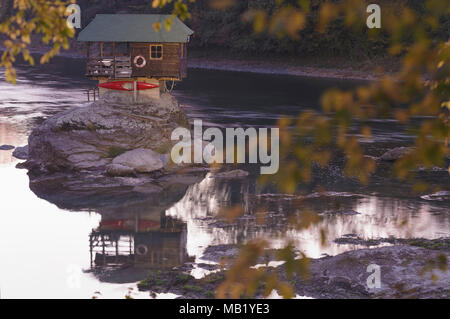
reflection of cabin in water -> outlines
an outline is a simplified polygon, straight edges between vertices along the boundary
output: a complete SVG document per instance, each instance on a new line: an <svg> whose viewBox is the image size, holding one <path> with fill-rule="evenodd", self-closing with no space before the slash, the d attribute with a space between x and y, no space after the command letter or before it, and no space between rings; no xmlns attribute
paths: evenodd
<svg viewBox="0 0 450 319"><path fill-rule="evenodd" d="M134 219L114 219L102 220L99 227L90 234L90 243L91 265L102 267L108 266L112 267L126 265L133 265L138 267L159 268L169 268L181 265L189 259L186 249L187 232L186 228L186 224L162 214L160 222L144 219L136 215Z"/></svg>
<svg viewBox="0 0 450 319"><path fill-rule="evenodd" d="M87 76L102 83L117 81L132 83L140 82L154 84L166 88L166 82L180 81L187 76L187 45L193 32L180 20L169 15L145 14L99 14L94 19L78 36L78 40L87 43ZM164 27L165 20L173 18L170 31ZM159 90L153 88L150 92L159 96ZM163 26L157 31L155 25L159 23ZM131 91L133 88L126 88L125 91ZM136 85L132 91L136 91Z"/></svg>

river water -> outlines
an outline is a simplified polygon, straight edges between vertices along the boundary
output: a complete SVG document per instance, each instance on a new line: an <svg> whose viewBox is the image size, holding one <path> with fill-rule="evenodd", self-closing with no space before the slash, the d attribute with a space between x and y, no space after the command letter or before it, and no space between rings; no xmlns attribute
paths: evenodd
<svg viewBox="0 0 450 319"><path fill-rule="evenodd" d="M324 214L321 221L308 229L298 230L286 228L283 221L298 210L300 205L287 196L258 185L255 174L244 180L222 180L206 177L191 184L165 203L167 207L155 217L154 211L149 212L148 207L157 206L153 199L144 199L130 207L122 207L119 213L113 209L89 209L89 205L62 205L58 202L41 199L31 190L26 170L14 168L20 161L11 157L12 151L0 151L0 298L124 298L126 294L136 298L150 298L149 293L139 292L135 284L163 264L174 266L194 262L191 273L199 278L206 272L195 266L201 261L207 247L225 244L239 244L253 238L262 237L268 239L274 248L282 246L288 239L294 242L296 247L311 257L318 258L324 254L335 255L350 249L361 248L355 245L337 245L333 240L348 234L355 234L363 238L385 238L391 236L406 238L437 238L450 236L450 204L446 201L430 201L407 191L407 184L388 177L375 176L370 186L362 187L331 170L316 177L316 182L326 186L330 192L324 197L315 196L313 186L304 188L309 197L307 205ZM280 116L294 117L304 109L317 109L321 93L330 88L351 88L365 83L359 82L274 75L200 70L190 70L188 78L176 87L174 94L191 120L202 119L204 124L222 127L274 125ZM0 81L0 145L26 146L29 133L46 118L58 112L86 101L85 89L95 85L84 77L84 60L57 58L49 65L30 68L19 66L17 86ZM411 143L411 137L394 121L376 119L370 122L374 138L364 143L368 152L376 156L393 147ZM164 256L145 269L129 268L127 272L112 276L105 276L105 268L116 266L133 254L139 242L144 243L158 256ZM233 225L225 223L217 217L221 209L238 204L244 206L246 215ZM444 189L450 185L447 172L429 172L426 178ZM255 215L262 204L270 217L270 224L262 225L255 224ZM120 250L121 259L101 259L107 249ZM161 229L141 230L138 225L149 225L156 220L161 221ZM360 214L330 214L326 212L351 210ZM321 239L321 230L326 232L329 243L323 246ZM157 298L172 298L172 294L159 294ZM112 236L110 231L118 228L117 237ZM108 247L98 239L108 238Z"/></svg>

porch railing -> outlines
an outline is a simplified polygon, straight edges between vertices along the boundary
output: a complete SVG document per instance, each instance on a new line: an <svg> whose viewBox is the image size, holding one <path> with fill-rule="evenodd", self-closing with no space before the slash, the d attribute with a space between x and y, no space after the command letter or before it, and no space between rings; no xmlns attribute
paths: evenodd
<svg viewBox="0 0 450 319"><path fill-rule="evenodd" d="M127 78L131 77L132 73L131 56L116 56L114 57L103 57L89 58L87 62L87 76L92 77L97 77L120 78Z"/></svg>

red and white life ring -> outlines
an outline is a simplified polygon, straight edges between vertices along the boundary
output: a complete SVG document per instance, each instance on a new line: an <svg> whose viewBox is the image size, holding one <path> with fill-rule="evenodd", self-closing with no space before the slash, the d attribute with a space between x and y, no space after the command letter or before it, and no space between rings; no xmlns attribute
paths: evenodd
<svg viewBox="0 0 450 319"><path fill-rule="evenodd" d="M134 62L133 60L135 66L138 68L142 68L145 67L147 62L145 58L141 55L137 55L136 57L135 55ZM141 59L141 62L138 61Z"/></svg>
<svg viewBox="0 0 450 319"><path fill-rule="evenodd" d="M141 256L143 256L147 255L148 251L148 247L146 245L142 244L141 244L136 247L136 253Z"/></svg>

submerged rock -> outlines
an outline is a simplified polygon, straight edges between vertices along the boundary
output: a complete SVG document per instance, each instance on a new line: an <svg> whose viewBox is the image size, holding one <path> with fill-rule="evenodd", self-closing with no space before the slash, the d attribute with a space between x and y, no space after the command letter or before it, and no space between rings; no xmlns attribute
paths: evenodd
<svg viewBox="0 0 450 319"><path fill-rule="evenodd" d="M441 250L445 251L450 252L450 237L444 238L433 239L417 238L397 238L391 237L387 238L365 239L361 238L355 234L349 234L334 240L335 243L340 244L348 245L349 244L354 245L358 245L367 247L378 246L383 244L402 245L408 245L412 246L421 247L434 250Z"/></svg>
<svg viewBox="0 0 450 319"><path fill-rule="evenodd" d="M237 257L240 251L238 246L237 245L227 244L220 244L222 245L209 246L206 248L202 257L202 260L217 262L217 263L222 261L224 259Z"/></svg>
<svg viewBox="0 0 450 319"><path fill-rule="evenodd" d="M113 176L128 176L133 175L133 177L136 173L135 169L131 167L118 164L111 164L107 166L106 167L106 171L108 175Z"/></svg>
<svg viewBox="0 0 450 319"><path fill-rule="evenodd" d="M225 172L212 173L210 177L211 178L222 178L226 179L241 178L247 177L249 174L248 172L240 169L236 169L238 170L224 171Z"/></svg>
<svg viewBox="0 0 450 319"><path fill-rule="evenodd" d="M414 151L414 147L397 147L386 152L378 158L379 160L384 161L393 161L397 160Z"/></svg>
<svg viewBox="0 0 450 319"><path fill-rule="evenodd" d="M313 198L323 198L327 197L334 198L342 197L344 198L357 197L361 197L361 195L351 193L343 192L325 191L327 192L315 192L308 195L304 198L312 199Z"/></svg>
<svg viewBox="0 0 450 319"><path fill-rule="evenodd" d="M431 201L449 201L450 199L450 191L440 191L435 193L421 196L421 199Z"/></svg>
<svg viewBox="0 0 450 319"><path fill-rule="evenodd" d="M354 210L350 209L345 209L341 210L335 210L323 212L322 214L327 215L345 215L350 216L355 215L359 215L360 213Z"/></svg>
<svg viewBox="0 0 450 319"><path fill-rule="evenodd" d="M14 151L12 155L16 158L19 159L24 160L28 159L29 149L28 145L21 147L17 147Z"/></svg>
<svg viewBox="0 0 450 319"><path fill-rule="evenodd" d="M265 201L279 202L280 201L291 201L301 199L304 197L300 195L286 194L280 193L282 194L276 193L265 193L263 194L257 194L256 197L257 199Z"/></svg>
<svg viewBox="0 0 450 319"><path fill-rule="evenodd" d="M15 147L11 145L1 145L0 148L0 150L4 150L5 151L14 149Z"/></svg>
<svg viewBox="0 0 450 319"><path fill-rule="evenodd" d="M114 92L106 92L101 100L82 106L63 111L48 119L31 133L29 140L29 156L26 165L30 168L44 171L77 170L101 170L105 172L107 167L114 159L128 151L139 149L145 149L160 153L168 153L172 145L170 138L172 132L175 128L188 125L186 117L179 107L177 100L168 94L163 94L160 99L150 99L142 100L135 104L128 98ZM123 161L118 160L114 163L134 168L138 166L141 171L150 171L161 168L161 161L149 159L147 165L152 161L151 167L144 168L136 163L128 165ZM126 158L132 161L136 160L136 156L130 156Z"/></svg>

